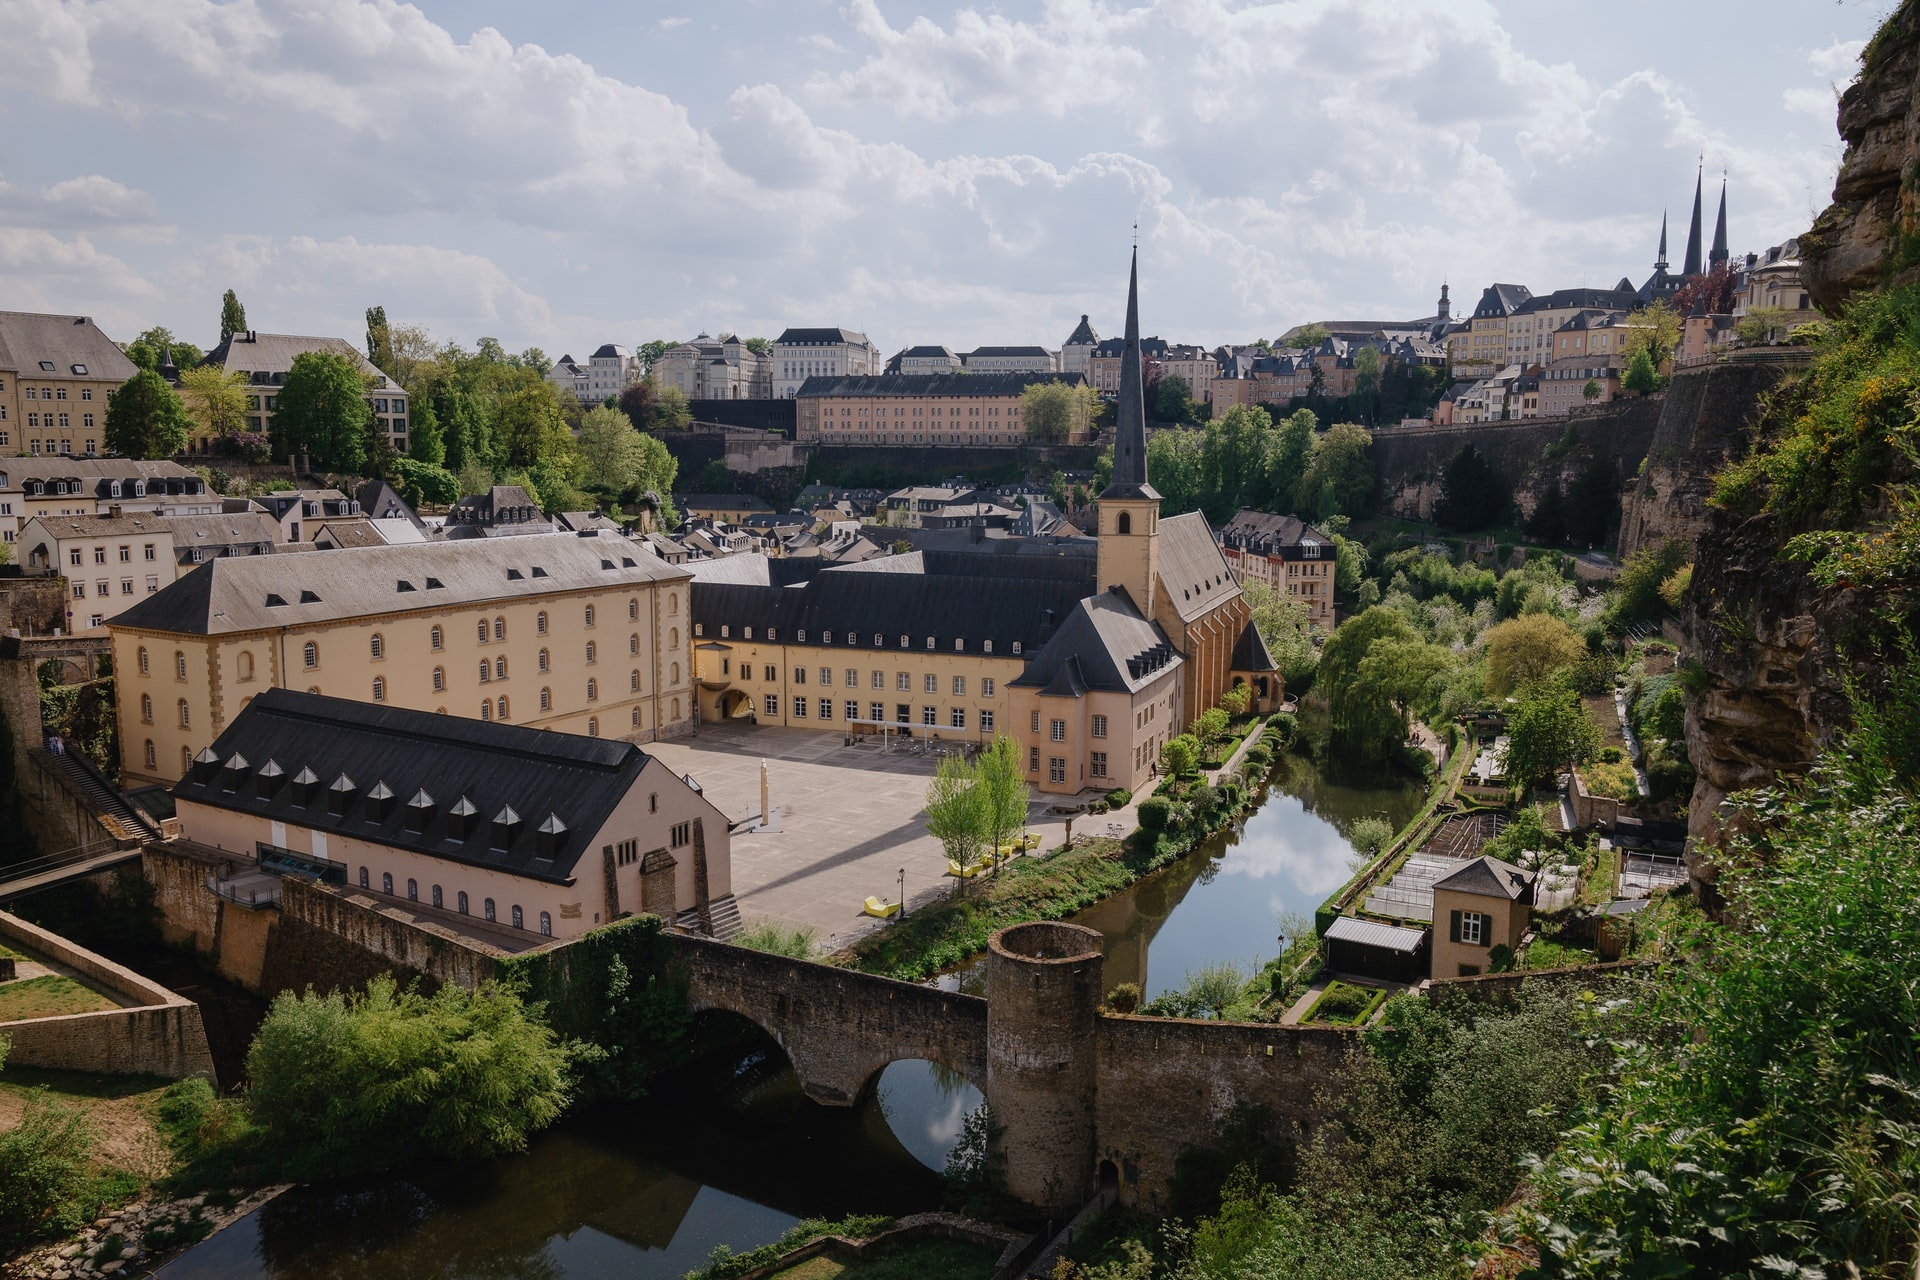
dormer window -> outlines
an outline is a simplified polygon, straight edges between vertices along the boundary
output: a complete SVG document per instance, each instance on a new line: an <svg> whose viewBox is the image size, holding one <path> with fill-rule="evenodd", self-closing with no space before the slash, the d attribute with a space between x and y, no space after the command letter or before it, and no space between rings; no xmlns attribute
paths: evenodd
<svg viewBox="0 0 1920 1280"><path fill-rule="evenodd" d="M1018 641L1013 641L1011 650L1014 655L1019 655L1022 651L1022 644Z"/></svg>
<svg viewBox="0 0 1920 1280"><path fill-rule="evenodd" d="M796 631L797 642L803 644L807 642L807 633L805 629L800 629ZM699 631L696 626L696 633Z"/></svg>

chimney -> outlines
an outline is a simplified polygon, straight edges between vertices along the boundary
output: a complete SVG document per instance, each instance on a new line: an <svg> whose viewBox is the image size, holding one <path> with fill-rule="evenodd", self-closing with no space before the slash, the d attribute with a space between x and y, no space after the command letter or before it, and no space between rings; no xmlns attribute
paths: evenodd
<svg viewBox="0 0 1920 1280"><path fill-rule="evenodd" d="M277 792L284 780L284 772L275 759L269 759L255 774L255 796L261 799L271 799Z"/></svg>
<svg viewBox="0 0 1920 1280"><path fill-rule="evenodd" d="M479 811L466 796L462 795L449 811L449 830L452 838L463 841L470 836L478 823Z"/></svg>
<svg viewBox="0 0 1920 1280"><path fill-rule="evenodd" d="M123 513L123 508L119 503L110 504L109 509L107 514L110 519L117 519L121 517Z"/></svg>
<svg viewBox="0 0 1920 1280"><path fill-rule="evenodd" d="M316 774L308 767L303 767L293 780L293 791L295 802L303 806L310 804L319 794L320 784Z"/></svg>
<svg viewBox="0 0 1920 1280"><path fill-rule="evenodd" d="M407 804L407 827L417 833L425 833L436 808L435 800L421 787Z"/></svg>

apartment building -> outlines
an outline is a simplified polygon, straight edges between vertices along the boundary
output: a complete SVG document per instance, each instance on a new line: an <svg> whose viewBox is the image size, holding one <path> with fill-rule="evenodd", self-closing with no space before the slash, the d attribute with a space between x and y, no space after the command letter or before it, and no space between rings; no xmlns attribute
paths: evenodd
<svg viewBox="0 0 1920 1280"><path fill-rule="evenodd" d="M693 717L686 571L664 563L618 537L596 535L454 541L278 556L214 559L107 621L114 653L123 773L130 782L172 783L258 692L275 687L565 732L642 741L686 731Z"/></svg>
<svg viewBox="0 0 1920 1280"><path fill-rule="evenodd" d="M597 348L590 357L586 366L588 394L585 403L596 404L618 396L628 386L640 380L642 373L640 362L632 351L618 344L608 343Z"/></svg>
<svg viewBox="0 0 1920 1280"><path fill-rule="evenodd" d="M1015 447L1026 440L1020 405L1023 392L1036 383L1058 381L1079 385L1083 380L1077 375L1027 373L868 377L820 377L811 379L798 391L796 439L800 442L830 445L918 445L940 447ZM1084 433L1068 442L1080 443Z"/></svg>
<svg viewBox="0 0 1920 1280"><path fill-rule="evenodd" d="M918 345L903 349L887 362L885 373L892 375L938 375L964 372L962 358L944 345Z"/></svg>
<svg viewBox="0 0 1920 1280"><path fill-rule="evenodd" d="M107 396L137 372L136 367L89 317L21 312L0 312L0 454L93 456L105 451L104 432Z"/></svg>
<svg viewBox="0 0 1920 1280"><path fill-rule="evenodd" d="M71 587L66 619L69 631L99 626L148 595L154 594L207 559L272 554L277 542L278 525L260 511L166 516L140 511L128 512L116 505L100 515L37 516L27 521L18 538L19 562L28 573L65 575Z"/></svg>
<svg viewBox="0 0 1920 1280"><path fill-rule="evenodd" d="M1503 364L1518 364L1524 368L1533 364L1543 364L1571 353L1557 346L1563 327L1576 316L1592 313L1623 318L1639 304L1632 288L1601 289L1577 288L1556 290L1548 294L1530 297L1513 309L1505 326L1506 343Z"/></svg>
<svg viewBox="0 0 1920 1280"><path fill-rule="evenodd" d="M1294 516L1242 509L1215 534L1224 558L1239 582L1260 581L1305 606L1310 623L1329 629L1335 625L1335 545L1328 535Z"/></svg>
<svg viewBox="0 0 1920 1280"><path fill-rule="evenodd" d="M1539 396L1539 417L1562 417L1585 405L1607 402L1619 398L1621 369L1618 363L1583 355L1554 360L1538 370ZM1598 389L1591 399L1585 393L1590 382Z"/></svg>
<svg viewBox="0 0 1920 1280"><path fill-rule="evenodd" d="M569 353L562 356L549 370L544 379L563 393L585 404L591 403L590 376L588 368L577 361Z"/></svg>
<svg viewBox="0 0 1920 1280"><path fill-rule="evenodd" d="M1201 404L1210 404L1212 399L1212 383L1221 371L1218 362L1209 350L1194 345L1170 345L1160 360L1161 377L1174 376L1181 378L1188 385L1190 398Z"/></svg>
<svg viewBox="0 0 1920 1280"><path fill-rule="evenodd" d="M1509 317L1534 295L1523 285L1497 283L1487 287L1469 319L1463 327L1448 334L1446 339L1449 357L1456 377L1484 377L1508 363L1507 357Z"/></svg>
<svg viewBox="0 0 1920 1280"><path fill-rule="evenodd" d="M1087 315L1083 313L1077 326L1062 345L1059 356L1059 370L1064 373L1078 373L1090 377L1089 362L1100 341L1096 331L1091 326Z"/></svg>
<svg viewBox="0 0 1920 1280"><path fill-rule="evenodd" d="M1040 346L981 346L959 356L966 373L1049 373L1058 371L1058 355Z"/></svg>
<svg viewBox="0 0 1920 1280"><path fill-rule="evenodd" d="M773 393L776 398L791 399L797 397L806 380L816 377L837 378L878 376L884 372L884 360L879 350L864 334L839 328L788 328L774 341L771 360Z"/></svg>
<svg viewBox="0 0 1920 1280"><path fill-rule="evenodd" d="M1780 341L1794 326L1821 319L1800 277L1800 263L1797 239L1790 239L1759 254L1747 254L1732 313L1736 319L1757 311L1778 312L1768 340Z"/></svg>
<svg viewBox="0 0 1920 1280"><path fill-rule="evenodd" d="M668 349L654 364L649 374L658 385L675 387L692 400L769 399L773 397L773 358L753 351L742 338L730 333L715 339L703 333L691 341Z"/></svg>
<svg viewBox="0 0 1920 1280"><path fill-rule="evenodd" d="M240 330L209 352L203 363L245 375L248 383L248 430L269 431L279 392L297 356L320 351L346 357L368 382L367 396L378 428L398 454L407 453L409 418L407 393L394 378L374 366L356 344L337 338L277 334Z"/></svg>
<svg viewBox="0 0 1920 1280"><path fill-rule="evenodd" d="M1086 380L1103 396L1118 395L1123 365L1128 351L1124 337L1097 342L1088 356ZM1160 361L1166 356L1169 344L1163 339L1156 337L1139 338L1138 351L1143 363Z"/></svg>
<svg viewBox="0 0 1920 1280"><path fill-rule="evenodd" d="M632 744L269 688L250 700L171 789L183 839L202 849L253 860L263 871L346 887L408 913L519 949L543 938L572 938L638 910L704 933L738 916L732 904L729 824L724 815L679 773Z"/></svg>
<svg viewBox="0 0 1920 1280"><path fill-rule="evenodd" d="M38 457L0 458L0 541L16 542L20 528L33 517L105 514L114 505L127 512L141 511L171 515L217 514L223 508L220 496L211 492L199 475L174 462L43 454Z"/></svg>

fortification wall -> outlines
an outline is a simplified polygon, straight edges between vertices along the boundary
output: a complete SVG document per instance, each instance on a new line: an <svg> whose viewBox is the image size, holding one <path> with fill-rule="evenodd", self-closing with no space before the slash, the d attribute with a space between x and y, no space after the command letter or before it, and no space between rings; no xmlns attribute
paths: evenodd
<svg viewBox="0 0 1920 1280"><path fill-rule="evenodd" d="M213 1065L199 1006L164 987L11 914L0 912L0 939L19 944L77 972L129 1004L124 1008L0 1024L0 1031L11 1043L7 1063L48 1069L182 1078L195 1075L214 1080Z"/></svg>
<svg viewBox="0 0 1920 1280"><path fill-rule="evenodd" d="M403 982L418 979L430 987L450 983L473 989L495 976L497 963L509 953L364 896L291 878L283 879L280 915L265 945L259 991L268 995L311 987L319 991L357 988L382 973L392 973Z"/></svg>

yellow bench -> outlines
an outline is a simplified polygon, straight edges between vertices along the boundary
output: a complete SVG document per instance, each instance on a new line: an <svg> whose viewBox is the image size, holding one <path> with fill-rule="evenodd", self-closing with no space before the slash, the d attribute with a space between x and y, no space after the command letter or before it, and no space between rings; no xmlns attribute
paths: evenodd
<svg viewBox="0 0 1920 1280"><path fill-rule="evenodd" d="M891 918L898 915L900 910L900 904L886 902L874 896L868 896L865 900L863 911L865 915L883 919Z"/></svg>
<svg viewBox="0 0 1920 1280"><path fill-rule="evenodd" d="M948 859L946 875L957 878L971 878L981 873L984 868L982 864L975 863L963 866L956 861Z"/></svg>

